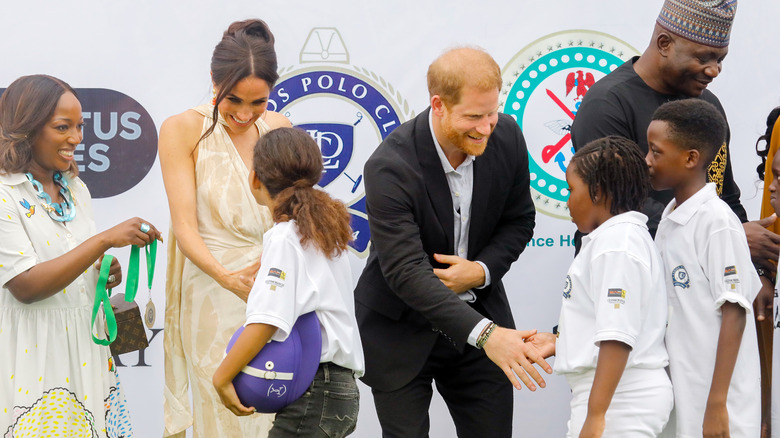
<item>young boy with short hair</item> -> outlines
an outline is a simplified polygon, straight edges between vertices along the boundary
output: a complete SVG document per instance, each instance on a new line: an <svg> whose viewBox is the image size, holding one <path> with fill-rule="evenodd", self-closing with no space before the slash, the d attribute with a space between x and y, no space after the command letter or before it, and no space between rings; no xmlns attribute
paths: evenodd
<svg viewBox="0 0 780 438"><path fill-rule="evenodd" d="M758 437L760 433L760 371L754 317L748 316L761 285L752 263L743 227L726 203L718 198L715 184L707 182L707 170L725 139L725 120L713 105L699 99L686 99L667 103L658 108L648 129L649 150L646 157L654 190L672 189L674 197L663 213L656 236L656 242L664 262L670 311L666 337L675 402L677 437L727 436L736 437Z"/></svg>

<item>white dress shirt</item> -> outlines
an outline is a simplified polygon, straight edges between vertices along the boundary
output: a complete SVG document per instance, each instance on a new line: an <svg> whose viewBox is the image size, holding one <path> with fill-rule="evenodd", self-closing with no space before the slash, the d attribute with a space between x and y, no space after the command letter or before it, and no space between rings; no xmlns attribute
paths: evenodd
<svg viewBox="0 0 780 438"><path fill-rule="evenodd" d="M432 113L429 112L429 124L436 150L441 162L449 187L452 200L454 223L454 254L466 260L468 252L468 241L471 213L471 205L473 189L473 164L476 157L468 154L466 158L456 169L451 165L435 135L432 120ZM471 332L466 342L475 347L477 338L490 320L483 318ZM461 300L468 302L476 302L477 296L471 289L458 295ZM474 261L482 266L485 274L485 283L476 289L481 289L489 285L491 281L489 270L482 261Z"/></svg>

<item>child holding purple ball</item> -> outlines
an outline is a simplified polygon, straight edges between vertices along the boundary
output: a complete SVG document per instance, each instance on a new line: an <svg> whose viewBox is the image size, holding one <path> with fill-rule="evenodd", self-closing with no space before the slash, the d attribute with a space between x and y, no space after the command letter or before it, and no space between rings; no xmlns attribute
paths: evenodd
<svg viewBox="0 0 780 438"><path fill-rule="evenodd" d="M272 211L274 226L263 235L264 247L260 269L247 303L247 318L244 329L213 376L213 383L223 403L236 415L252 415L256 409L243 405L239 400L232 382L235 376L256 356L269 340L284 341L299 316L314 311L319 319L322 336L322 349L319 368L312 384L303 396L277 413L269 436L344 437L355 430L360 397L355 379L364 373L364 361L360 339L354 315L350 264L346 254L347 245L351 238L350 217L343 203L333 199L325 192L314 187L321 178L323 168L321 155L315 141L303 131L292 128L279 128L261 137L255 147L253 168L249 180L255 200Z"/></svg>

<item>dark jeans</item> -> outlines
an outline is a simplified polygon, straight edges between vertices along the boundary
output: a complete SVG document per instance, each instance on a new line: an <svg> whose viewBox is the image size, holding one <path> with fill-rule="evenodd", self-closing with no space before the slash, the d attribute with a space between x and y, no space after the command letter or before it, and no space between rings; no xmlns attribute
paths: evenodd
<svg viewBox="0 0 780 438"><path fill-rule="evenodd" d="M353 371L332 363L321 363L310 388L297 400L276 414L272 429L269 434L269 438L295 437L315 437L332 438L345 437L354 431L356 426L359 407L359 392Z"/></svg>

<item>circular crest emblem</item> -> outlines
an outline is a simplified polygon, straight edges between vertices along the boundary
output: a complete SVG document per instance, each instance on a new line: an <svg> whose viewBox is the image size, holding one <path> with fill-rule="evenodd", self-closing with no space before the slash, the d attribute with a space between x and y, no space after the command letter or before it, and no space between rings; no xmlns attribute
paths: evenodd
<svg viewBox="0 0 780 438"><path fill-rule="evenodd" d="M679 265L673 269L672 274L673 287L680 287L684 289L688 288L690 285L690 279L686 269L683 265Z"/></svg>
<svg viewBox="0 0 780 438"><path fill-rule="evenodd" d="M319 186L346 204L352 218L353 240L349 247L360 257L367 257L370 236L365 205L365 190L363 184L363 166L374 150L394 129L413 116L408 104L390 84L372 72L349 64L319 63L287 68L280 70L280 77L269 99L269 109L284 114L297 128L305 130L317 142L323 157L324 170ZM333 55L323 48L326 58Z"/></svg>
<svg viewBox="0 0 780 438"><path fill-rule="evenodd" d="M570 219L566 202L570 194L565 178L566 168L574 152L571 142L571 125L581 102L590 86L634 55L639 55L638 51L626 43L607 34L585 30L569 30L548 35L528 45L515 55L503 69L504 84L501 95L502 112L512 116L522 129L528 148L532 198L538 211L557 218Z"/></svg>

